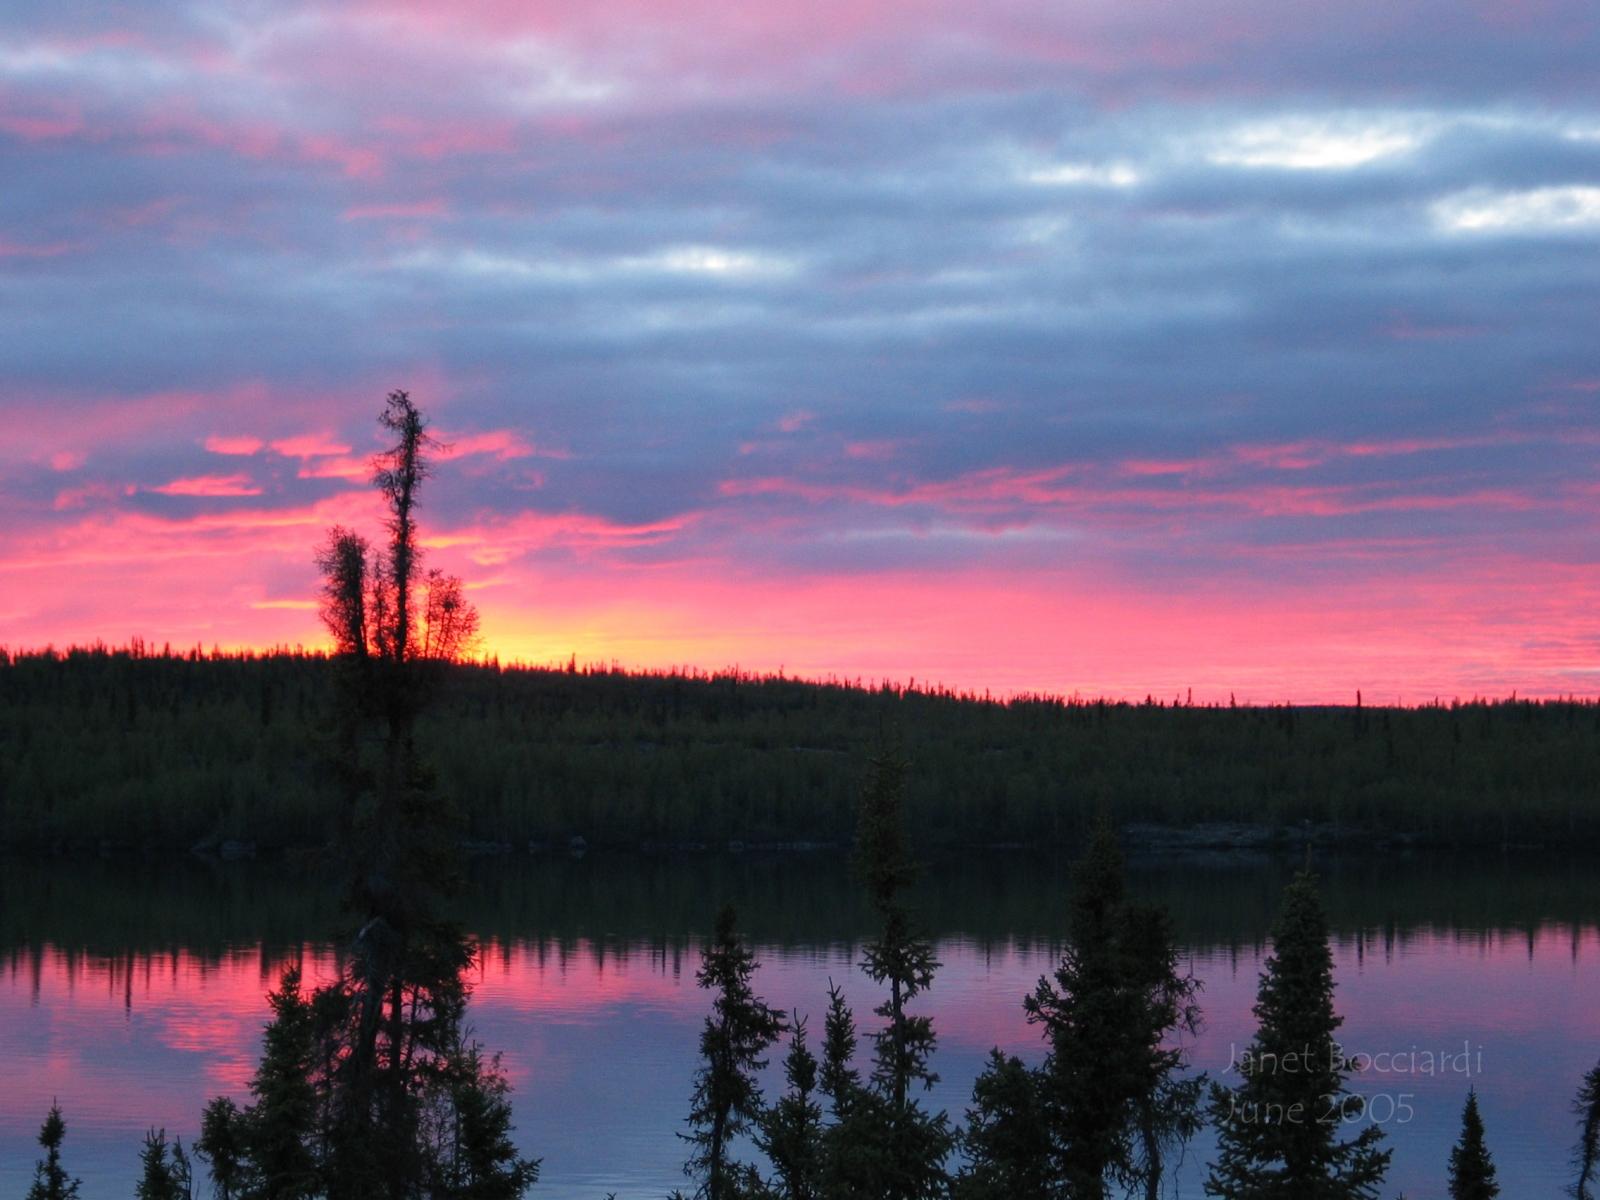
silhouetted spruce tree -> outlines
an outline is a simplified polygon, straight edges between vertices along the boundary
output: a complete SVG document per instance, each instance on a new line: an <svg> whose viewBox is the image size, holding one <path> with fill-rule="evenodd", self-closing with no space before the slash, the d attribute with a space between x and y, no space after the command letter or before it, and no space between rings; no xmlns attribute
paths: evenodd
<svg viewBox="0 0 1600 1200"><path fill-rule="evenodd" d="M448 1150L438 1163L431 1193L436 1200L516 1200L538 1179L539 1163L521 1159L511 1138L512 1112L498 1054L485 1063L477 1043L459 1048L448 1068L450 1075L450 1102L446 1113Z"/></svg>
<svg viewBox="0 0 1600 1200"><path fill-rule="evenodd" d="M1098 824L1083 859L1074 864L1067 947L1053 979L1043 979L1023 1004L1030 1021L1041 1026L1050 1046L1043 1065L1033 1072L997 1053L976 1086L968 1143L969 1175L976 1181L1006 1179L1039 1195L1099 1200L1114 1186L1159 1196L1166 1149L1187 1139L1198 1129L1201 1080L1181 1077L1187 1058L1173 1036L1198 1028L1197 980L1179 973L1179 957L1165 909L1133 903L1126 894L1123 859L1110 825Z"/></svg>
<svg viewBox="0 0 1600 1200"><path fill-rule="evenodd" d="M1567 1189L1576 1200L1592 1200L1592 1193L1589 1188L1600 1160L1600 1064L1586 1074L1573 1105L1574 1114L1579 1118L1580 1138L1574 1153L1573 1165L1577 1173L1576 1182Z"/></svg>
<svg viewBox="0 0 1600 1200"><path fill-rule="evenodd" d="M1463 1111L1461 1137L1450 1153L1448 1181L1450 1200L1494 1200L1500 1192L1495 1169L1485 1141L1485 1132L1474 1090L1470 1089Z"/></svg>
<svg viewBox="0 0 1600 1200"><path fill-rule="evenodd" d="M793 1021L789 1050L785 1059L786 1093L762 1114L754 1140L776 1171L770 1189L779 1200L820 1200L822 1184L822 1106L815 1098L818 1082L818 1061L806 1045L806 1023L802 1017Z"/></svg>
<svg viewBox="0 0 1600 1200"><path fill-rule="evenodd" d="M164 1130L151 1129L147 1133L141 1155L141 1177L135 1188L137 1200L190 1200L192 1184L192 1170L191 1165L178 1140L168 1145Z"/></svg>
<svg viewBox="0 0 1600 1200"><path fill-rule="evenodd" d="M906 1004L929 987L938 965L931 942L917 932L898 894L915 880L920 870L910 859L905 826L904 795L908 764L897 750L885 748L873 758L861 795L855 844L855 870L883 923L880 935L865 945L861 969L878 985L888 984L888 996L873 1010L884 1022L873 1034L873 1068L865 1085L860 1082L843 1051L855 1045L854 1019L836 988L831 992L824 1060L824 1089L834 1104L835 1121L823 1133L825 1194L886 1200L915 1200L944 1194L950 1183L944 1163L956 1143L946 1113L929 1114L910 1093L915 1085L930 1089L938 1078L929 1065L936 1041L930 1017L910 1014Z"/></svg>
<svg viewBox="0 0 1600 1200"><path fill-rule="evenodd" d="M1051 1131L1040 1093L1040 1073L996 1048L991 1051L989 1064L974 1083L973 1106L967 1110L968 1124L961 1137L969 1162L954 1183L956 1200L1044 1200L1052 1194L1051 1181L1052 1146Z"/></svg>
<svg viewBox="0 0 1600 1200"><path fill-rule="evenodd" d="M267 997L274 1017L264 1031L263 1055L249 1087L255 1102L241 1111L226 1097L214 1099L204 1111L198 1150L209 1163L215 1191L248 1200L306 1200L323 1192L319 1168L319 1099L311 1078L318 1058L311 1000L302 993L300 968L291 966L280 979L279 989Z"/></svg>
<svg viewBox="0 0 1600 1200"><path fill-rule="evenodd" d="M735 910L730 906L719 912L712 941L705 948L697 983L714 994L713 1011L706 1019L700 1042L702 1064L696 1074L689 1124L692 1132L680 1135L694 1147L683 1171L698 1183L694 1195L701 1200L739 1200L760 1195L763 1187L754 1167L737 1162L730 1154L731 1143L761 1120L762 1098L755 1074L767 1065L762 1056L786 1029L783 1011L770 1008L754 992L749 981L759 964L737 935Z"/></svg>
<svg viewBox="0 0 1600 1200"><path fill-rule="evenodd" d="M202 1115L201 1134L194 1144L195 1156L205 1163L212 1180L215 1200L233 1200L241 1191L243 1158L246 1151L242 1139L242 1125L240 1111L230 1097L218 1097L208 1104Z"/></svg>
<svg viewBox="0 0 1600 1200"><path fill-rule="evenodd" d="M1273 953L1267 960L1254 1010L1259 1023L1256 1037L1241 1058L1242 1083L1234 1090L1213 1085L1211 1114L1218 1131L1218 1157L1204 1186L1208 1195L1234 1200L1368 1200L1376 1196L1391 1154L1378 1148L1382 1130L1372 1124L1349 1140L1341 1140L1349 1062L1340 1057L1334 1035L1342 1021L1333 1008L1334 985L1327 918L1312 875L1303 871L1286 890L1283 909L1273 932Z"/></svg>
<svg viewBox="0 0 1600 1200"><path fill-rule="evenodd" d="M34 1178L26 1195L26 1200L75 1200L82 1181L69 1177L61 1164L60 1150L65 1134L65 1124L58 1104L53 1102L46 1119L42 1125L37 1140L47 1153L45 1159L36 1162Z"/></svg>
<svg viewBox="0 0 1600 1200"><path fill-rule="evenodd" d="M1146 1200L1159 1200L1168 1152L1177 1151L1204 1126L1200 1103L1207 1076L1183 1077L1189 1058L1178 1039L1198 1032L1202 1013L1195 997L1202 984L1187 972L1180 973L1180 955L1167 906L1130 904L1125 908L1122 946L1128 963L1130 988L1138 1019L1134 1022L1130 1057L1134 1086L1131 1101L1134 1149L1131 1166L1118 1172L1119 1181L1133 1187L1143 1186Z"/></svg>
<svg viewBox="0 0 1600 1200"><path fill-rule="evenodd" d="M458 816L416 744L416 722L442 683L445 665L465 653L477 631L477 615L463 599L460 581L436 571L423 572L415 505L436 444L406 392L390 394L379 423L395 440L376 460L373 481L386 501L388 538L380 551L350 529L334 528L317 560L324 574L322 618L334 640L334 701L327 754L343 795L336 850L350 877L346 904L358 923L340 978L303 996L297 970L284 973L250 1107L240 1114L213 1107L208 1147L236 1146L235 1186L240 1200L406 1200L424 1193L515 1200L537 1177L537 1163L520 1159L509 1141L510 1113L503 1076L461 1033L475 948L458 927L440 917L440 904L458 885Z"/></svg>

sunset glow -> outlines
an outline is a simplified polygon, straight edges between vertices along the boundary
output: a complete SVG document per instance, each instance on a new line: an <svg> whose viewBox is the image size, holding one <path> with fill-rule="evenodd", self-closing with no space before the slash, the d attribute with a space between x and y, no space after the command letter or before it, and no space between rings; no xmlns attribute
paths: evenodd
<svg viewBox="0 0 1600 1200"><path fill-rule="evenodd" d="M378 529L369 465L383 394L408 387L447 445L422 503L432 561L461 575L483 615L484 652L508 660L745 670L1096 696L1343 702L1599 692L1600 362L1593 322L1600 281L1600 28L1578 0L1265 5L1251 0L1093 4L520 2L12 5L0 20L0 315L0 645L14 649L140 638L158 647L320 645L313 549L329 524Z"/></svg>

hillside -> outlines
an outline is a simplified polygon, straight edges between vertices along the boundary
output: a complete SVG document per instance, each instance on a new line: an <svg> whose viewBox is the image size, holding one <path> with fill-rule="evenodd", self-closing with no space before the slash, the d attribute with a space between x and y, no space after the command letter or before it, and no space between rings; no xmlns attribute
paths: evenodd
<svg viewBox="0 0 1600 1200"><path fill-rule="evenodd" d="M909 799L916 835L925 846L1071 843L1102 810L1120 824L1256 823L1277 826L1325 825L1327 837L1399 835L1427 844L1572 844L1600 842L1600 706L1590 702L1487 702L1408 709L1333 707L1207 707L978 697L740 675L641 674L460 665L422 731L425 748L465 816L464 837L521 846L583 837L595 844L848 841L862 766L881 736L898 741L913 765ZM314 655L218 656L149 654L135 648L13 655L0 659L0 839L15 847L187 847L206 837L258 843L263 847L318 844L326 836L331 798L317 750L328 698L328 660Z"/></svg>

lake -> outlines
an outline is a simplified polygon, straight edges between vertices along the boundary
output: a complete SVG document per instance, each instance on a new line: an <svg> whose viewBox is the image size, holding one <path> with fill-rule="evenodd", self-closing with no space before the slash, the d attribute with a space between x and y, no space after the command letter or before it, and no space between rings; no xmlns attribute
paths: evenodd
<svg viewBox="0 0 1600 1200"><path fill-rule="evenodd" d="M762 963L755 986L771 1004L810 1015L818 1035L829 979L843 985L865 1027L878 993L854 965L872 920L838 854L746 854L515 856L474 860L458 916L482 942L470 1022L486 1048L503 1052L524 1151L545 1161L534 1199L660 1198L682 1183L683 1127L706 997L694 984L699 946L722 902L733 901ZM66 1166L84 1180L83 1200L131 1200L141 1134L152 1125L191 1139L204 1102L222 1093L244 1101L266 1015L264 996L286 962L300 961L314 980L337 969L331 934L341 923L335 888L283 861L213 863L185 860L8 859L0 864L0 1199L23 1196L38 1149L33 1139L53 1098L67 1118ZM1443 1198L1445 1163L1469 1084L1477 1088L1506 1197L1560 1196L1577 1127L1569 1109L1581 1078L1600 1054L1600 871L1586 861L1544 856L1329 856L1316 865L1333 919L1343 1046L1372 1064L1353 1082L1395 1153L1385 1194ZM924 1005L939 1035L939 1084L925 1100L959 1118L991 1045L1039 1062L1043 1047L1021 1012L1021 998L1057 960L1066 911L1068 865L1054 856L993 853L934 864L912 898L944 964ZM1249 1042L1256 985L1278 901L1298 862L1222 856L1130 864L1133 890L1170 905L1192 970L1202 981L1206 1027L1192 1045L1194 1066L1226 1080L1233 1049ZM1176 1178L1177 1195L1199 1197L1210 1143L1196 1140Z"/></svg>

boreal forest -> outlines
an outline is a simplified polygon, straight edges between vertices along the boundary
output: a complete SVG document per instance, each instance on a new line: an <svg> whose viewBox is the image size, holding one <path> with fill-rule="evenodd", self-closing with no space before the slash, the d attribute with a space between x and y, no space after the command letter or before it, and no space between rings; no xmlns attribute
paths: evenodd
<svg viewBox="0 0 1600 1200"><path fill-rule="evenodd" d="M1039 696L1001 700L937 689L718 673L632 673L609 667L538 668L465 661L448 665L436 702L417 721L442 787L463 815L461 839L487 846L625 845L676 848L738 840L750 845L848 841L866 761L882 741L899 745L910 764L906 798L916 841L925 848L1019 843L1077 845L1101 813L1121 827L1234 823L1318 841L1497 847L1600 841L1600 708L1593 701L1451 700L1414 707L1191 706L1178 697L1134 703ZM255 843L262 848L323 844L334 803L327 724L332 702L332 660L318 653L231 654L128 645L0 656L0 837L7 845L86 850Z"/></svg>

